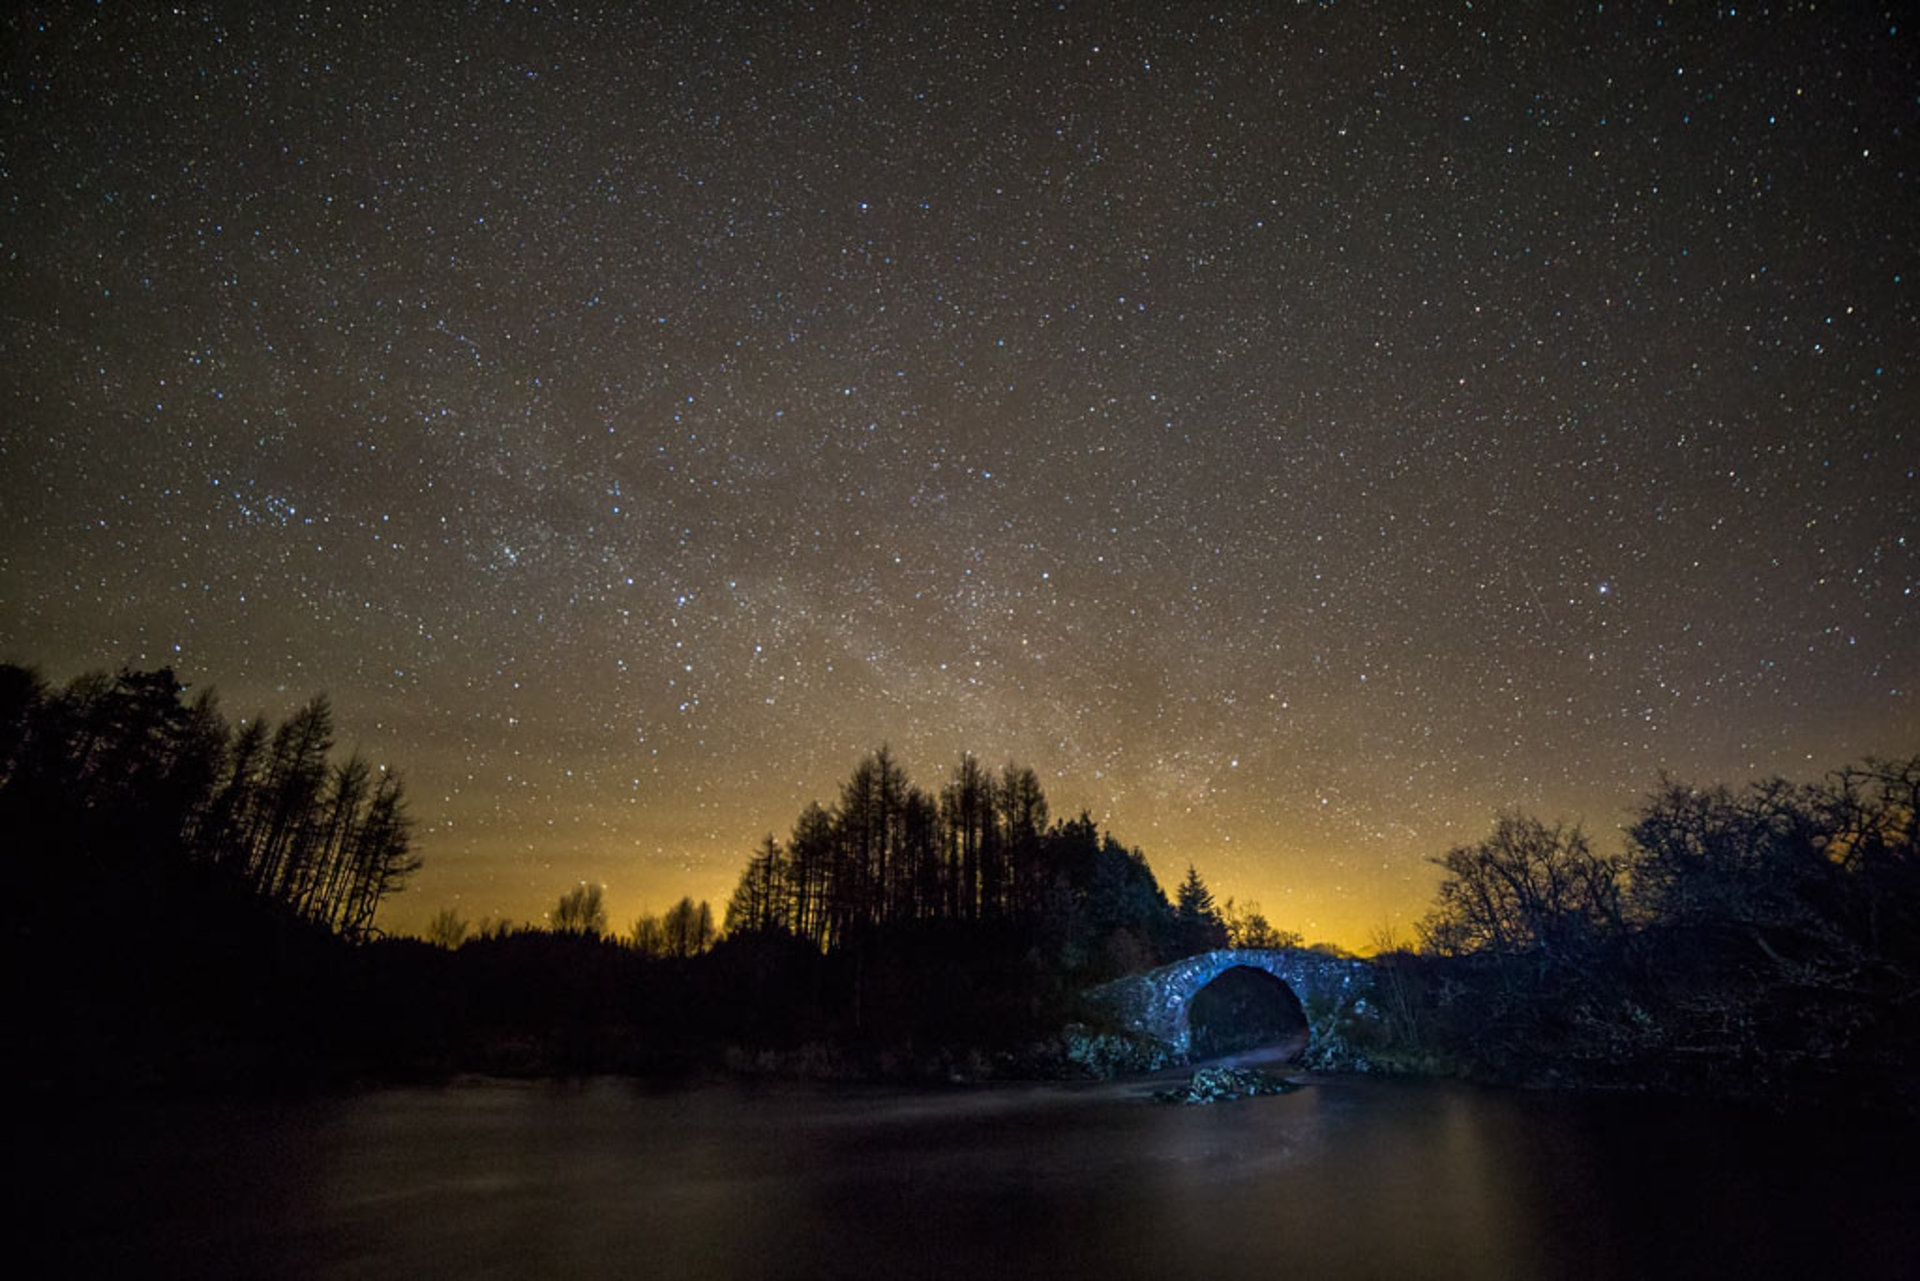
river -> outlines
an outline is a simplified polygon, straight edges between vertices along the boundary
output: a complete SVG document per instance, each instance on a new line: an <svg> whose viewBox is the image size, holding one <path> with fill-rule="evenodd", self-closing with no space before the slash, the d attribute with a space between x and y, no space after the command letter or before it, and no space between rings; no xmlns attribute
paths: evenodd
<svg viewBox="0 0 1920 1281"><path fill-rule="evenodd" d="M1909 1277L1920 1274L1920 1185L1912 1130L1632 1097L1501 1092L1445 1083L1334 1078L1287 1095L1198 1108L1144 1103L1137 1086L955 1088L949 1092L727 1084L666 1092L606 1078L576 1084L479 1082L282 1103L186 1103L38 1115L26 1124L25 1237L29 1262L45 1276L344 1277L1119 1277L1194 1278Z"/></svg>

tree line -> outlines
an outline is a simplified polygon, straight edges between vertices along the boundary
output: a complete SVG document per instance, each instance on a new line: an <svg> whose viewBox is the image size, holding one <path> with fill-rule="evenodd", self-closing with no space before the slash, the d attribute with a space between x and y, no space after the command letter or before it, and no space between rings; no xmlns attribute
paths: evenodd
<svg viewBox="0 0 1920 1281"><path fill-rule="evenodd" d="M829 951L865 927L917 921L980 921L1024 914L1035 908L1043 887L1038 874L1040 845L1048 824L1048 804L1034 771L1009 764L997 777L970 754L963 755L949 782L934 795L914 785L885 746L863 758L841 788L836 806L808 805L784 847L770 833L750 859L726 912L726 931L784 930Z"/></svg>
<svg viewBox="0 0 1920 1281"><path fill-rule="evenodd" d="M418 952L395 951L441 993L431 1002L445 1059L486 1070L682 1070L693 1062L744 1064L751 1070L949 1080L956 1076L1073 1074L1061 1029L1092 1014L1080 997L1090 984L1214 946L1298 946L1299 937L1274 929L1253 905L1219 904L1192 866L1170 900L1142 854L1099 830L1088 815L1055 821L1035 772L1014 764L993 772L965 754L939 790L920 788L885 748L862 757L830 805L808 804L785 841L769 836L750 854L718 928L708 904L685 897L661 914L642 913L623 935L612 931L603 886L582 882L564 890L546 916L546 928L491 921L474 926L449 907L435 915Z"/></svg>
<svg viewBox="0 0 1920 1281"><path fill-rule="evenodd" d="M996 773L965 752L934 792L916 785L884 745L859 761L831 805L812 802L801 812L785 842L768 833L747 861L724 913L723 932L727 937L774 934L793 937L828 955L877 936L944 931L949 941L990 934L1026 938L1049 956L1051 969L1061 974L1115 973L1213 947L1298 945L1299 937L1275 930L1255 908L1219 907L1193 867L1170 902L1141 853L1099 832L1088 815L1053 822L1043 786L1033 769L1010 762Z"/></svg>
<svg viewBox="0 0 1920 1281"><path fill-rule="evenodd" d="M1514 812L1500 814L1488 838L1456 847L1434 860L1445 875L1419 933L1422 956L1389 955L1382 965L1400 1043L1435 1048L1503 1075L1540 1069L1734 1088L1902 1076L1920 1037L1920 758L1852 763L1808 784L1771 778L1739 790L1666 780L1634 810L1621 853L1600 852L1583 829Z"/></svg>
<svg viewBox="0 0 1920 1281"><path fill-rule="evenodd" d="M710 904L685 897L661 913L641 912L621 941L638 955L654 959L687 959L711 950L718 937ZM605 903L605 886L583 881L562 894L548 917L551 933L591 940L603 940L609 935L609 919ZM470 940L493 940L536 929L531 924L515 928L503 920L485 920L476 925L449 907L438 910L426 926L425 941L448 950L456 950Z"/></svg>
<svg viewBox="0 0 1920 1281"><path fill-rule="evenodd" d="M1084 1013L1077 998L1092 983L1216 946L1300 946L1250 905L1218 904L1194 867L1168 896L1143 856L1082 815L1058 821L1033 770L962 755L938 789L920 788L885 747L862 758L829 804L808 804L783 841L769 833L748 858L721 921L692 898L636 920L619 947L609 940L604 890L583 883L559 897L544 931L471 926L449 909L418 940L378 940L378 908L418 867L399 776L356 755L337 756L331 706L317 695L283 721L227 721L211 691L191 695L168 668L87 674L56 688L25 667L0 664L0 826L15 854L13 892L0 909L9 972L32 977L14 1014L25 1061L61 1081L92 1061L163 1079L207 1072L207 1045L229 1045L233 1073L265 1060L295 1072L355 1042L356 1064L478 1065L512 1071L682 1064L729 1048L802 1055L850 1045L943 1079L980 1046L1023 1054ZM1475 1071L1498 1078L1629 1083L1724 1093L1823 1091L1911 1101L1910 1068L1920 1049L1920 757L1852 763L1808 784L1774 779L1738 789L1664 781L1632 811L1619 852L1604 850L1578 826L1503 812L1486 837L1440 854L1438 892L1411 949L1382 938L1367 1014L1313 1034L1382 1066Z"/></svg>
<svg viewBox="0 0 1920 1281"><path fill-rule="evenodd" d="M7 831L33 845L43 860L93 872L129 858L201 868L242 884L253 894L350 940L373 934L379 905L419 868L399 775L354 753L334 760L333 713L325 694L317 695L276 727L262 716L229 725L211 689L189 699L171 668L88 673L56 689L27 667L0 664L0 813Z"/></svg>
<svg viewBox="0 0 1920 1281"><path fill-rule="evenodd" d="M1053 822L1044 789L1033 769L1012 763L992 772L971 753L962 754L945 786L933 792L916 785L885 746L862 757L830 806L812 802L800 814L785 842L768 833L750 855L718 924L708 904L686 897L662 913L642 913L617 941L643 957L690 958L722 941L781 935L826 956L885 937L940 934L946 954L962 953L992 934L1001 947L1018 938L1043 947L1054 972L1115 972L1211 948L1300 946L1300 935L1273 928L1255 905L1219 904L1192 866L1170 902L1141 853L1099 832L1088 816ZM549 932L589 939L611 938L603 886L582 882L564 892L548 915ZM446 949L533 930L496 921L472 923L445 907L427 924L426 940Z"/></svg>

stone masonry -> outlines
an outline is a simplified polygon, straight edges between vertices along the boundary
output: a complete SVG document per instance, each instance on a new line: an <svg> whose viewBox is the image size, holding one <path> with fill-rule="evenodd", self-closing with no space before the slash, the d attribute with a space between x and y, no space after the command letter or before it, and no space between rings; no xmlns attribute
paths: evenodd
<svg viewBox="0 0 1920 1281"><path fill-rule="evenodd" d="M1314 1012L1340 1012L1362 996L1368 988L1369 966L1363 960L1338 958L1305 949L1221 949L1191 956L1138 975L1115 980L1092 990L1088 996L1112 1011L1129 1030L1159 1040L1184 1061L1191 1053L1189 1006L1193 996L1229 969L1244 967L1263 971L1285 982L1308 1012L1311 1036Z"/></svg>

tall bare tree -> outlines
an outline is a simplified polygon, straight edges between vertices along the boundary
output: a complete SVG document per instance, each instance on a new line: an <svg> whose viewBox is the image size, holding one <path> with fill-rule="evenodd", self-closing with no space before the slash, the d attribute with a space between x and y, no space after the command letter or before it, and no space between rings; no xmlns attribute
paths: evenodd
<svg viewBox="0 0 1920 1281"><path fill-rule="evenodd" d="M582 882L561 895L550 921L555 932L577 934L597 938L605 934L607 929L607 915L604 903L604 886Z"/></svg>

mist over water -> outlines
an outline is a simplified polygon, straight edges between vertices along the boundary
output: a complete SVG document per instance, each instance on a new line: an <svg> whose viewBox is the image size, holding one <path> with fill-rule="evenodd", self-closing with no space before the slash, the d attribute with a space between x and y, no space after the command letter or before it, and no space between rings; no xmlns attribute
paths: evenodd
<svg viewBox="0 0 1920 1281"><path fill-rule="evenodd" d="M1551 1277L1909 1275L1920 1253L1910 1132L1644 1099L1530 1095L1418 1082L1324 1081L1292 1094L1199 1108L1148 1105L1137 1086L979 1088L942 1092L730 1086L663 1092L600 1079L575 1085L478 1083L285 1104L183 1104L139 1111L106 1109L35 1132L32 1258L63 1275L366 1277L1253 1276Z"/></svg>

